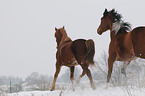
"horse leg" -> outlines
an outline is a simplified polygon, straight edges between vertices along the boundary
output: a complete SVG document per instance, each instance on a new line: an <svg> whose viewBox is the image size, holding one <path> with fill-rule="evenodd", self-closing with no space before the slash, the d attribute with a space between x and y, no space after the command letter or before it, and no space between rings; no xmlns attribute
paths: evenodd
<svg viewBox="0 0 145 96"><path fill-rule="evenodd" d="M70 74L71 72L70 77L70 79L72 83L72 87L74 91L74 83L73 85L74 77L74 72L75 66L71 66L70 69Z"/></svg>
<svg viewBox="0 0 145 96"><path fill-rule="evenodd" d="M82 65L83 72L84 70L87 75L90 81L92 89L96 89L95 85L93 81L92 76L90 70L89 70L87 65L85 64Z"/></svg>
<svg viewBox="0 0 145 96"><path fill-rule="evenodd" d="M127 67L130 63L130 61L126 62L124 62L123 67L121 70L121 73L125 75L126 78L126 69Z"/></svg>
<svg viewBox="0 0 145 96"><path fill-rule="evenodd" d="M79 83L81 78L86 74L84 70L78 79L77 82L78 83Z"/></svg>
<svg viewBox="0 0 145 96"><path fill-rule="evenodd" d="M54 77L53 83L52 86L51 90L52 92L55 88L56 81L61 68L61 66L57 66L56 64L56 71Z"/></svg>
<svg viewBox="0 0 145 96"><path fill-rule="evenodd" d="M107 89L109 87L109 83L111 76L113 67L113 63L114 63L116 58L116 54L112 54L114 55L110 55L108 59L108 69L107 82Z"/></svg>

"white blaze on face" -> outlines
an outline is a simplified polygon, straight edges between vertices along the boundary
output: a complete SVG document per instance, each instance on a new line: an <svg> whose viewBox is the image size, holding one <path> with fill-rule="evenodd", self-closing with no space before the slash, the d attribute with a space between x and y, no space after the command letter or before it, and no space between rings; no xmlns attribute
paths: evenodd
<svg viewBox="0 0 145 96"><path fill-rule="evenodd" d="M118 21L117 21L113 23L112 26L112 31L116 31L115 32L116 35L117 33L120 29L122 25L122 23Z"/></svg>

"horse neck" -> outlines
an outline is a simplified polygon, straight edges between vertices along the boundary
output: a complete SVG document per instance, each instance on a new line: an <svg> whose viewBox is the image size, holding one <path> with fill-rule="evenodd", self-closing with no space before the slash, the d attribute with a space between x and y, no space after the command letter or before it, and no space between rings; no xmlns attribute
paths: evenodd
<svg viewBox="0 0 145 96"><path fill-rule="evenodd" d="M120 29L119 30L117 33L113 30L114 31L110 30L110 34L111 40L115 39L117 36L117 39L119 35L125 36L127 34L125 33L129 33L127 31L122 28Z"/></svg>
<svg viewBox="0 0 145 96"><path fill-rule="evenodd" d="M110 37L112 41L116 36L115 32L110 30Z"/></svg>
<svg viewBox="0 0 145 96"><path fill-rule="evenodd" d="M109 22L109 28L111 32L111 39L112 39L118 35L119 32L119 34L126 33L128 32L123 28L122 23L123 22L118 21L114 22L114 23L110 21Z"/></svg>
<svg viewBox="0 0 145 96"><path fill-rule="evenodd" d="M112 41L115 37L116 33L113 29L112 27L113 25L112 21L109 19L107 20L110 32L110 37Z"/></svg>
<svg viewBox="0 0 145 96"><path fill-rule="evenodd" d="M59 47L65 43L71 41L72 41L67 35L65 38L64 36L61 40L61 42L60 42L58 47Z"/></svg>

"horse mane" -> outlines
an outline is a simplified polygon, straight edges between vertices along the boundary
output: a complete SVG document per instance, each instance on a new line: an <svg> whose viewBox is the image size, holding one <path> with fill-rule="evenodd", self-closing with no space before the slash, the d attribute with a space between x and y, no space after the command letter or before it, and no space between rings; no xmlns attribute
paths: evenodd
<svg viewBox="0 0 145 96"><path fill-rule="evenodd" d="M116 9L113 9L107 13L109 13L116 19L113 20L113 24L115 24L115 23L117 24L115 26L118 26L118 29L120 26L120 29L115 30L114 28L114 30L118 32L116 32L117 34L120 30L121 29L125 30L126 32L131 30L131 26L128 22L124 22L122 19L122 15L120 14L116 11L114 10ZM119 23L117 23L116 22L117 22Z"/></svg>
<svg viewBox="0 0 145 96"><path fill-rule="evenodd" d="M116 11L114 10L116 9L113 9L108 12L109 13L115 18L114 21L114 22L117 21L122 21L122 15L120 14Z"/></svg>

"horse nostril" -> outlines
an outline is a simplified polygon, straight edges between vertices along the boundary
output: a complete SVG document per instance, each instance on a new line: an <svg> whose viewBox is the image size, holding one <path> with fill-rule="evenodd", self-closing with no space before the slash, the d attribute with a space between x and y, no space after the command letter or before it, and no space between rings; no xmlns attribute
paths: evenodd
<svg viewBox="0 0 145 96"><path fill-rule="evenodd" d="M100 35L101 35L101 33L97 33Z"/></svg>

